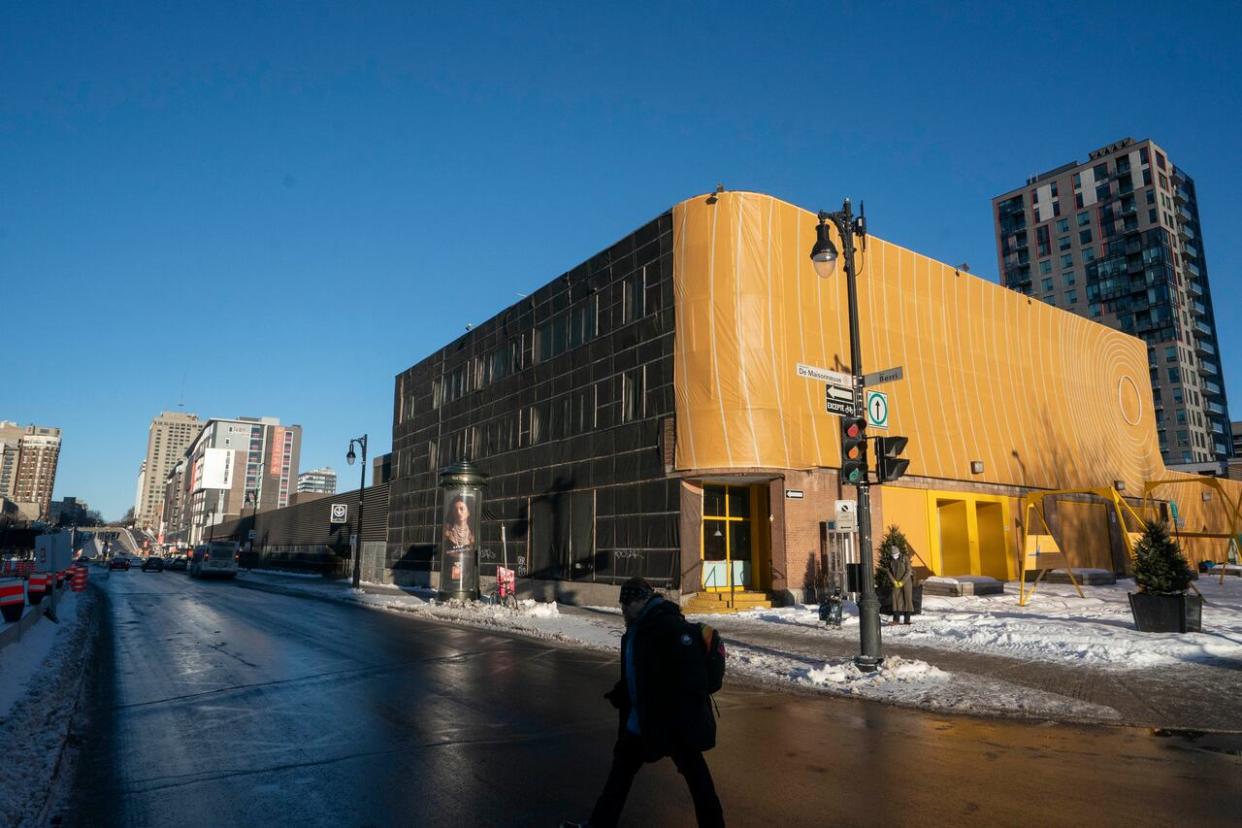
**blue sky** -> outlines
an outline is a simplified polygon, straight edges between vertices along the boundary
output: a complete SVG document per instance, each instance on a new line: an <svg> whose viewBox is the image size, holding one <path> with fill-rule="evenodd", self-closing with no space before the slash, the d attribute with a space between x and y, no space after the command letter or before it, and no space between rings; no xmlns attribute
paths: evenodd
<svg viewBox="0 0 1242 828"><path fill-rule="evenodd" d="M304 426L302 469L332 464L352 486L342 458L350 437L369 431L374 454L390 447L393 376L441 344L685 198L715 186L765 191L812 209L864 198L873 233L995 279L990 197L1119 137L1154 137L1197 182L1216 315L1228 321L1242 308L1240 100L1242 7L1233 3L1051 3L1011 9L992 3L493 4L262 4L46 3L0 6L0 314L3 324L0 418L60 426L65 432L55 496L76 495L115 518L130 506L151 416L181 404L202 416L267 415ZM1236 419L1242 406L1242 331L1227 321L1220 326L1223 364Z"/></svg>

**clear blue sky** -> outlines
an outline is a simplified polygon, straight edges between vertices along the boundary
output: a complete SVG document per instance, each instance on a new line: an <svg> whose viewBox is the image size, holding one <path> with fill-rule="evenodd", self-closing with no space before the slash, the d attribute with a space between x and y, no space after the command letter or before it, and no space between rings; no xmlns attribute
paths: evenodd
<svg viewBox="0 0 1242 828"><path fill-rule="evenodd" d="M864 198L873 233L994 279L990 197L1121 136L1153 137L1198 181L1205 245L1234 417L1242 414L1242 333L1233 322L1242 306L1240 57L1242 6L1235 3L1049 3L1012 10L1000 4L679 3L471 5L455 11L415 10L420 4L45 3L3 3L0 19L0 418L60 426L65 432L55 496L76 495L115 518L131 505L150 418L180 402L201 416L269 415L304 426L302 468L333 465L351 487L342 458L349 438L369 431L374 454L390 448L393 375L440 345L683 199L716 185L768 192L812 209Z"/></svg>

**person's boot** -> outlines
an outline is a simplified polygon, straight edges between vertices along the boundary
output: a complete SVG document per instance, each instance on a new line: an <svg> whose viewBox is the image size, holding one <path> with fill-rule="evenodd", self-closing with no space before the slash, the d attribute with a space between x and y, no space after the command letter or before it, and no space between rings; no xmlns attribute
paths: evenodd
<svg viewBox="0 0 1242 828"><path fill-rule="evenodd" d="M904 614L904 625L911 625L911 613L908 612Z"/></svg>

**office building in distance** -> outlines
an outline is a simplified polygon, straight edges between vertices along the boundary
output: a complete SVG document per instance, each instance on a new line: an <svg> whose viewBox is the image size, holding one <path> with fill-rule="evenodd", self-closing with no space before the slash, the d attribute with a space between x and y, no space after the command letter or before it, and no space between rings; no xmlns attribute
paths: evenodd
<svg viewBox="0 0 1242 828"><path fill-rule="evenodd" d="M196 414L174 411L166 411L152 419L148 432L148 442L144 460L140 468L135 507L135 525L150 529L158 526L164 500L165 481L172 467L199 433L202 425Z"/></svg>
<svg viewBox="0 0 1242 828"><path fill-rule="evenodd" d="M296 492L301 493L326 494L335 494L337 489L337 478L336 473L331 467L324 467L298 474Z"/></svg>
<svg viewBox="0 0 1242 828"><path fill-rule="evenodd" d="M44 520L48 517L55 481L61 443L61 429L35 425L21 426L14 422L0 420L0 495L24 507L25 513Z"/></svg>
<svg viewBox="0 0 1242 828"><path fill-rule="evenodd" d="M193 545L211 537L213 526L251 511L281 508L288 506L296 485L301 439L301 425L282 426L277 418L240 417L235 419L209 419L165 477L164 516L160 530L161 543L178 543Z"/></svg>
<svg viewBox="0 0 1242 828"><path fill-rule="evenodd" d="M1233 453L1224 379L1194 180L1151 140L1134 141L1128 138L1092 151L1085 163L1072 162L1028 179L1025 185L994 198L993 207L1001 279L1004 286L1140 338L1146 343L1159 446L1166 464L1197 471L1212 463L1221 470Z"/></svg>

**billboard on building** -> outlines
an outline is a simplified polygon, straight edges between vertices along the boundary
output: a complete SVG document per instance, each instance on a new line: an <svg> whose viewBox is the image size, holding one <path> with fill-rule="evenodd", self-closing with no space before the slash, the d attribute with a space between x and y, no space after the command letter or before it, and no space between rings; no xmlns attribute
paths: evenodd
<svg viewBox="0 0 1242 828"><path fill-rule="evenodd" d="M235 464L234 451L230 449L208 448L205 452L202 467L201 477L198 487L204 489L231 489L233 482L233 469Z"/></svg>

